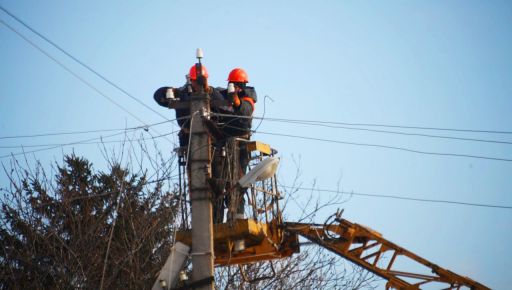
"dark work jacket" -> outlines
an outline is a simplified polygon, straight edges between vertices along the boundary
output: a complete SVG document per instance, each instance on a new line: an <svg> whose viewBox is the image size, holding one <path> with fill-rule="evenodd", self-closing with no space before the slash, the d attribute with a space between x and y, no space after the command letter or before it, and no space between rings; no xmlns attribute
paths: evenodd
<svg viewBox="0 0 512 290"><path fill-rule="evenodd" d="M154 96L154 100L160 105L166 107L170 106L166 98L166 94L167 90L172 87L161 87L155 91ZM183 109L176 109L176 115L177 121L180 127L184 127L184 126L188 127L188 123L189 119L182 117L188 117L190 114L190 110L187 108ZM188 91L187 84L179 88L175 88L176 91L174 95L175 97L180 99L180 101L190 101L190 94ZM211 100L224 100L223 96L218 89L210 86L210 96ZM214 112L214 107L210 109Z"/></svg>
<svg viewBox="0 0 512 290"><path fill-rule="evenodd" d="M231 106L229 112L226 113L233 116L219 118L219 126L226 137L244 136L249 134L252 126L252 118L238 118L241 117L252 117L253 112L254 108L252 104L248 101L243 99L244 97L248 97L252 99L255 104L257 100L257 95L254 87L247 86L241 93L237 93L241 103L239 107L235 107ZM224 99L229 99L228 94L226 89L217 88Z"/></svg>
<svg viewBox="0 0 512 290"><path fill-rule="evenodd" d="M185 117L189 117L190 113L190 108L185 108L183 109L176 109L176 116L178 125L182 128L179 134L179 138L180 146L187 146L189 138L188 130L190 125L190 119ZM154 100L160 105L165 107L169 107L168 99L166 99L166 94L167 90L172 87L161 87L155 91L154 96ZM182 101L189 101L191 95L188 91L187 84L179 88L175 88L174 96ZM210 86L210 96L211 100L222 100L225 98L220 94L219 90ZM210 109L215 112L213 108Z"/></svg>

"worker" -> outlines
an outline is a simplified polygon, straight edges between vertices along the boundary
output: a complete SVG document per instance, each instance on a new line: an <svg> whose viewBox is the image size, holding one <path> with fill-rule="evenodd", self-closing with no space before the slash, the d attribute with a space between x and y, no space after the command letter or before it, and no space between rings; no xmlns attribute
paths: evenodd
<svg viewBox="0 0 512 290"><path fill-rule="evenodd" d="M207 69L204 65L201 65L201 70L198 74L197 65L194 65L190 68L188 77L190 81L180 88L166 87L161 87L155 91L154 96L155 101L161 106L168 107L170 102L174 97L182 101L189 101L192 93L200 92L201 90L206 93L210 94L211 100L222 100L225 98L220 94L220 90L208 85L208 79L209 75ZM180 147L184 147L188 145L189 135L189 119L190 111L188 107L180 109L176 109L176 117L178 124L181 128L179 135L179 139Z"/></svg>
<svg viewBox="0 0 512 290"><path fill-rule="evenodd" d="M228 80L228 89L232 83L233 89L232 93L229 89L220 90L220 92L224 98L231 102L232 106L232 111L230 115L221 119L221 124L220 126L225 136L233 137L234 136L245 136L249 137L252 123L252 116L254 109L254 105L257 101L257 95L254 87L247 86L249 79L247 74L242 68L235 68L229 73Z"/></svg>
<svg viewBox="0 0 512 290"><path fill-rule="evenodd" d="M225 174L228 164L225 160L223 147L229 147L236 156L237 166L236 172L238 176L231 176L231 178L238 179L245 174L249 161L249 154L245 143L239 142L239 146L231 145L234 141L234 137L249 140L250 138L252 122L252 116L257 99L257 95L254 87L247 86L249 79L247 74L242 68L235 68L229 73L228 80L228 89L219 90L225 100L228 100L230 104L228 112L218 119L218 126L224 135L224 139L217 142L215 147L214 160L218 160L221 162L214 162L212 168L214 176L221 176L221 179L230 178ZM224 198L217 199L217 204L213 206L219 213L213 213L218 222L222 222L224 207L228 206L228 220L243 216L244 210L244 197L245 192L240 189L235 189L232 195L225 195ZM223 107L218 109L223 112Z"/></svg>
<svg viewBox="0 0 512 290"><path fill-rule="evenodd" d="M224 88L215 88L208 85L208 79L209 75L205 66L201 64L201 69L199 72L197 65L193 65L190 69L187 78L187 83L183 86L179 88L167 87L162 87L156 90L153 97L160 106L169 107L171 101L177 99L181 102L189 101L192 93L196 93L202 91L210 95L210 100L225 100L225 96L220 93ZM214 153L212 164L212 177L209 181L213 192L213 218L215 223L222 223L224 211L223 202L221 206L218 201L225 199L226 178L221 174L226 173L221 169L226 162L219 155ZM187 148L190 134L189 126L190 128L190 107L179 108L176 109L176 116L178 124L181 128L179 135L180 151L184 153ZM221 108L211 105L210 110L214 112L227 114L231 114L233 111L231 106L225 106ZM214 144L220 144L225 138L217 136L219 140L212 140ZM190 172L188 167L187 172L190 179ZM220 148L223 146L214 146L212 148ZM217 123L218 119L216 119L212 122Z"/></svg>

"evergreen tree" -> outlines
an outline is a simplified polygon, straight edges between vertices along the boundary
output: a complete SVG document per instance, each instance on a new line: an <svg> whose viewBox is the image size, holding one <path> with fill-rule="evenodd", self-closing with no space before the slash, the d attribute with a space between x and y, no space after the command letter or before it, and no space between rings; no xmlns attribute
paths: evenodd
<svg viewBox="0 0 512 290"><path fill-rule="evenodd" d="M174 194L162 191L161 182L150 187L147 183L145 174L134 174L117 164L112 165L108 172L95 173L90 162L82 158L72 155L65 157L64 165L58 167L52 183L40 169L34 171L13 169L9 175L11 181L10 188L4 191L1 206L0 238L2 245L0 256L0 289L101 289L147 289L151 287L169 252L174 229L173 224L177 209L177 200Z"/></svg>

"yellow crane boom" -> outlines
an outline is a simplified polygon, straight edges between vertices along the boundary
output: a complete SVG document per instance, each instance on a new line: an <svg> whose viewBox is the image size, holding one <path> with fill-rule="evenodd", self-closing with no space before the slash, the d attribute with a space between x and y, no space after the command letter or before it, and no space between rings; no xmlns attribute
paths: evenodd
<svg viewBox="0 0 512 290"><path fill-rule="evenodd" d="M419 289L426 285L444 285L444 289L460 289L464 287L471 289L491 289L467 277L462 276L441 267L391 242L383 238L381 234L367 227L350 222L344 219L336 218L332 223L320 224L294 223L288 222L283 225L286 231L297 234L322 247L331 251L387 280L386 289ZM398 260L409 260L407 269L416 268L424 271L404 271L398 270L399 264ZM411 266L411 262L418 265Z"/></svg>

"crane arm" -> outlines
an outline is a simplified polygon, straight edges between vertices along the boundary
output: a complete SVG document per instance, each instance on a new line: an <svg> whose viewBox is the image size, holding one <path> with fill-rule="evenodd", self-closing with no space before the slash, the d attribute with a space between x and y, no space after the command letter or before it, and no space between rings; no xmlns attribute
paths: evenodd
<svg viewBox="0 0 512 290"><path fill-rule="evenodd" d="M445 289L491 289L467 277L461 276L437 265L383 238L381 234L367 227L339 218L334 218L331 223L321 224L293 223L288 222L284 224L285 231L297 234L320 246L329 250L387 280L386 288L403 289L419 289L426 285L443 285ZM408 269L419 269L416 271L404 271L398 269L406 263Z"/></svg>

